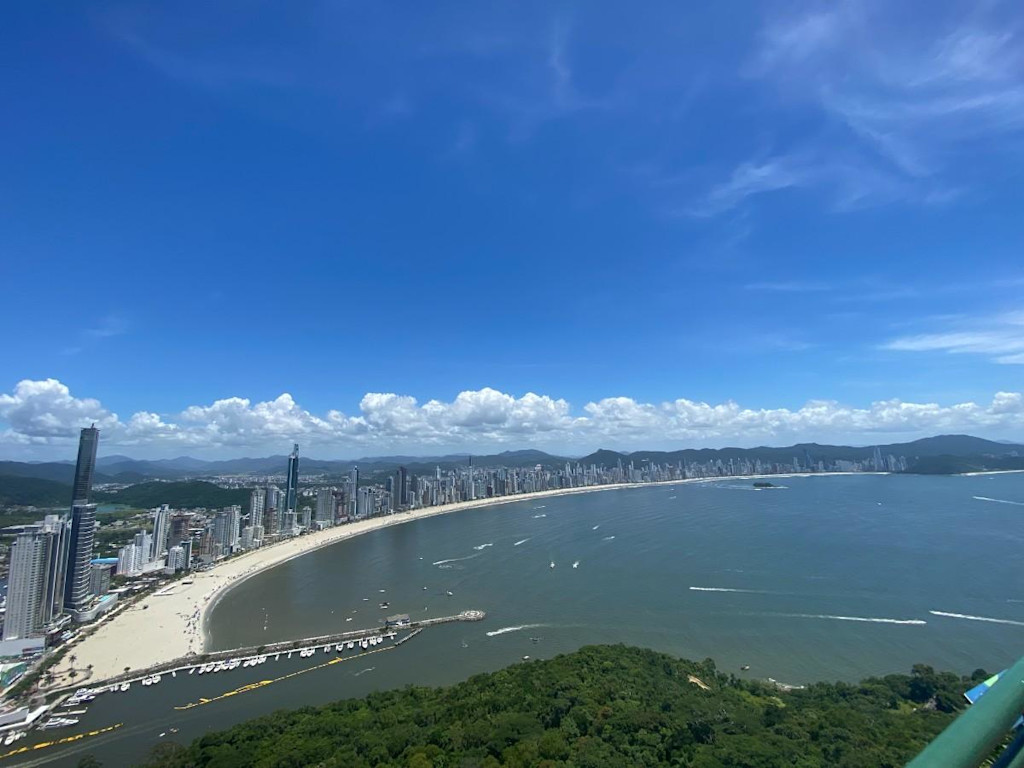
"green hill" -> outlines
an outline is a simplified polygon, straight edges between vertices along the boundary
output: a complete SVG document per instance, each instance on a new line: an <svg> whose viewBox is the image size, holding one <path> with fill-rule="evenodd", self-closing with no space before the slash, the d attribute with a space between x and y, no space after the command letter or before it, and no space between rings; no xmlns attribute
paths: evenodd
<svg viewBox="0 0 1024 768"><path fill-rule="evenodd" d="M245 510L249 505L250 491L245 489L225 489L206 481L172 482L161 482L157 481L137 484L116 492L94 492L94 500L98 502L120 503L139 508L151 508L166 504L176 508L187 508L196 507L217 508L234 505L241 505Z"/></svg>
<svg viewBox="0 0 1024 768"><path fill-rule="evenodd" d="M549 660L520 664L443 689L412 688L374 693L365 698L270 715L197 739L187 748L163 743L147 765L153 768L272 766L318 766L332 768L369 766L450 767L542 766L546 768L646 766L720 767L837 766L847 768L901 766L949 723L969 681L918 665L912 675L895 675L856 684L824 683L788 693L763 683L741 681L717 671L710 659L697 664L639 648L595 646Z"/></svg>
<svg viewBox="0 0 1024 768"><path fill-rule="evenodd" d="M70 505L72 490L71 484L41 478L4 475L0 474L0 507L15 506L57 507Z"/></svg>

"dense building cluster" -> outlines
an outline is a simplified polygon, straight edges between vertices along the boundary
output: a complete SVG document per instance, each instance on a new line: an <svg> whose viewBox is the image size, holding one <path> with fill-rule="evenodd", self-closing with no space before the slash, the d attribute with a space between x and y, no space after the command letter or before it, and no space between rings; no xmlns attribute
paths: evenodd
<svg viewBox="0 0 1024 768"><path fill-rule="evenodd" d="M96 505L90 501L100 431L91 427L82 430L80 440L70 510L62 515L48 515L39 523L22 527L12 544L7 601L0 655L16 655L42 648L44 634L59 631L72 620L87 621L113 606L117 596L97 593L96 588L104 584L104 567L97 569L92 561L96 523Z"/></svg>

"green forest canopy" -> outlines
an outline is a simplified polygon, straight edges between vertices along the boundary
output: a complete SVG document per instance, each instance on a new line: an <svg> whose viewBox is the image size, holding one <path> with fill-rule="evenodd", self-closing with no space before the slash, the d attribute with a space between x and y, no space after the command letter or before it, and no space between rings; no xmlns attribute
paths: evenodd
<svg viewBox="0 0 1024 768"><path fill-rule="evenodd" d="M263 717L199 738L186 748L164 742L146 765L150 768L296 766L344 767L373 766L492 768L496 766L603 768L627 766L689 766L693 768L799 766L867 767L902 766L951 721L962 704L962 692L987 674L979 669L969 679L915 665L912 674L868 679L858 684L822 683L786 693L766 683L743 681L717 671L711 659L696 664L649 650L620 646L593 646L549 660L520 664L446 688L432 689L413 687Z"/></svg>

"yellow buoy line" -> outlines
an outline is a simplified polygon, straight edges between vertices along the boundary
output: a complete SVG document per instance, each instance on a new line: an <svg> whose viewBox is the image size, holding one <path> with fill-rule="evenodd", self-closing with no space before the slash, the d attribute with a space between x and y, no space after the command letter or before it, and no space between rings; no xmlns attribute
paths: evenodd
<svg viewBox="0 0 1024 768"><path fill-rule="evenodd" d="M332 665L364 657L372 654L394 649L397 645L389 645L384 647L366 651L357 655L342 657L334 657L329 661L315 666L300 670L269 680L264 680L242 686L213 698L201 698L197 701L174 707L175 710L182 711L212 703L237 695L249 692L311 672L328 667Z"/></svg>
<svg viewBox="0 0 1024 768"><path fill-rule="evenodd" d="M0 754L0 759L3 759L50 747L63 745L75 742L85 738L99 735L113 731L123 726L123 723L118 723L113 725L91 731L60 738L56 740L38 743L31 746L25 746Z"/></svg>

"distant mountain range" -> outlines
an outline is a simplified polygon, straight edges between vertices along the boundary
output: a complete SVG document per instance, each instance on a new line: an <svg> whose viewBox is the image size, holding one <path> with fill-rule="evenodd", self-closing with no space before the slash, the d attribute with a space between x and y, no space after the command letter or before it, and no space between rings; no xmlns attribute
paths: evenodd
<svg viewBox="0 0 1024 768"><path fill-rule="evenodd" d="M949 472L974 471L975 465L982 465L997 469L1017 458L1022 459L1020 468L1024 468L1024 444L997 442L966 435L941 435L903 443L856 447L803 443L785 447L728 448L716 449L685 449L677 451L639 451L628 453L600 450L578 460L585 465L593 464L611 466L620 460L640 464L649 461L660 464L666 463L724 461L744 459L775 463L790 463L795 456L802 464L808 455L815 461L863 461L871 459L877 446L883 456L891 455L906 457L910 463L908 469L912 472L919 471L915 466L931 465L933 460L942 457L952 457L973 461L970 467Z"/></svg>
<svg viewBox="0 0 1024 768"><path fill-rule="evenodd" d="M476 467L519 467L541 465L546 468L559 468L567 462L610 467L620 462L639 466L649 462L665 464L742 460L789 464L796 458L802 465L809 456L812 461L864 461L872 458L876 446L856 447L806 443L785 447L734 448L620 452L604 449L579 458L552 455L538 450L521 450L471 457ZM877 446L882 454L906 457L910 473L951 474L970 471L1024 469L1024 444L998 442L965 435L944 435L907 442ZM288 457L284 456L207 461L185 456L172 459L139 460L117 455L99 458L94 482L135 485L150 481L194 480L222 475L284 475ZM33 463L0 461L0 505L46 505L67 503L74 472L73 462L49 462ZM431 474L438 465L444 470L468 464L470 454L450 454L435 457L393 456L366 457L356 460L321 460L303 457L300 461L300 473L340 477L358 466L363 477L382 476L403 465L413 474ZM142 504L157 488L150 484L137 501Z"/></svg>

